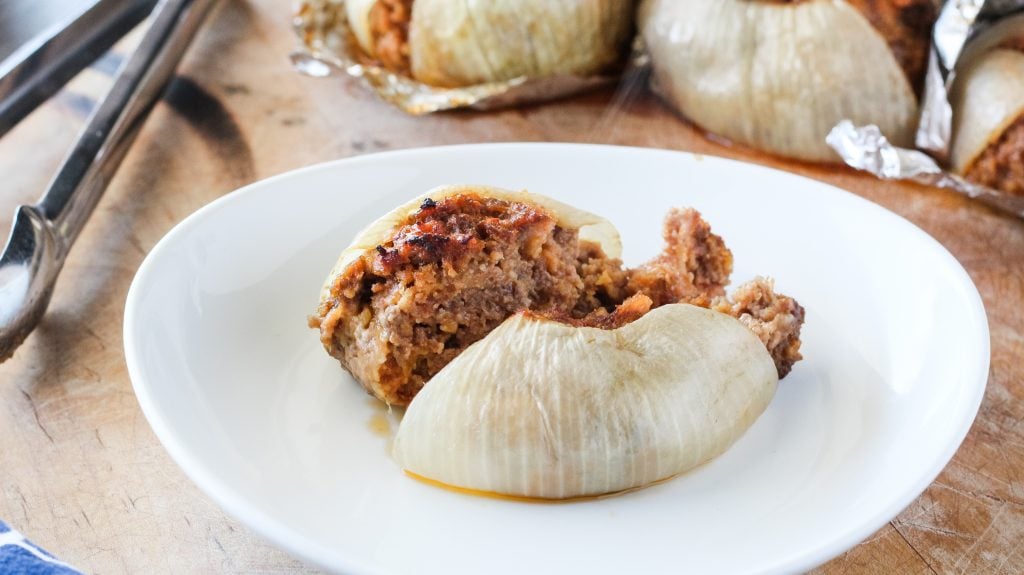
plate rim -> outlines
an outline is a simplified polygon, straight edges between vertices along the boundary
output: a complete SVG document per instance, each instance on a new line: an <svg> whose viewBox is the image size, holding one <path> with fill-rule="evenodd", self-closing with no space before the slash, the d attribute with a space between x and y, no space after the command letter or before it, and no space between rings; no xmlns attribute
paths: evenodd
<svg viewBox="0 0 1024 575"><path fill-rule="evenodd" d="M157 262L174 242L205 219L232 203L281 181L315 172L345 169L339 167L432 153L457 153L482 149L515 152L546 148L549 152L597 151L686 158L699 161L708 159L749 169L764 170L807 181L826 189L832 194L853 201L879 217L889 218L912 234L918 234L955 274L971 304L970 316L977 321L977 332L982 360L974 371L973 395L950 441L932 466L896 501L859 526L836 534L827 543L809 551L797 553L759 571L763 573L803 572L818 566L846 552L880 529L905 509L925 491L952 460L976 420L987 387L991 358L991 336L983 300L975 284L958 260L938 240L909 220L868 199L829 183L774 167L704 153L645 147L561 142L497 142L418 147L357 155L304 166L252 182L225 194L200 207L174 225L149 251L135 273L127 293L122 325L125 361L134 394L149 425L174 462L197 487L226 513L274 546L306 562L330 572L342 572L364 575L391 575L395 573L344 554L338 554L300 534L286 523L271 517L259 509L255 501L239 495L212 470L203 465L178 436L150 393L136 348L135 327L141 300L139 293Z"/></svg>

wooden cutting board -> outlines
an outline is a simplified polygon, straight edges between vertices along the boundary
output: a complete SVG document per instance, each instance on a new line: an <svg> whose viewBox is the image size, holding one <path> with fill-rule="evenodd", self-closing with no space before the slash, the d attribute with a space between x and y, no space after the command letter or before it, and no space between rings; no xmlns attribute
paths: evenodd
<svg viewBox="0 0 1024 575"><path fill-rule="evenodd" d="M839 167L796 164L712 141L678 119L639 87L605 91L550 104L490 113L456 112L414 119L378 101L355 81L301 77L290 69L287 54L296 46L289 27L290 3L282 0L226 0L192 48L162 104L157 107L70 257L45 320L10 362L0 365L0 516L66 561L95 573L301 573L315 571L276 550L220 511L185 478L154 437L133 396L124 363L121 332L125 294L139 263L163 234L197 208L246 183L309 164L376 151L441 144L504 141L568 141L660 147L731 157L792 171L845 188L902 215L940 240L965 266L984 298L992 335L992 365L989 384L979 418L954 460L916 502L868 540L816 572L821 573L1024 573L1024 315L1024 223L946 191L907 184L883 183ZM0 213L7 214L42 191L118 62L112 55L78 77L66 90L0 141ZM6 236L10 224L2 217L0 232Z"/></svg>

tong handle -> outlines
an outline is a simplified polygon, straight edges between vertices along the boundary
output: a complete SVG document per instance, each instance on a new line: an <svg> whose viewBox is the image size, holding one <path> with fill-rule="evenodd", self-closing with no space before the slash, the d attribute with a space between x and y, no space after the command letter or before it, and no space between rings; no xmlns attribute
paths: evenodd
<svg viewBox="0 0 1024 575"><path fill-rule="evenodd" d="M151 24L136 50L122 66L112 87L90 117L78 140L35 208L49 224L65 255L81 231L138 132L147 114L157 101L171 79L177 64L194 34L214 4L214 0L161 0L155 9Z"/></svg>
<svg viewBox="0 0 1024 575"><path fill-rule="evenodd" d="M40 104L49 98L74 76L97 59L152 12L157 0L93 0L94 4L68 20L47 30L0 62L0 136L6 133Z"/></svg>

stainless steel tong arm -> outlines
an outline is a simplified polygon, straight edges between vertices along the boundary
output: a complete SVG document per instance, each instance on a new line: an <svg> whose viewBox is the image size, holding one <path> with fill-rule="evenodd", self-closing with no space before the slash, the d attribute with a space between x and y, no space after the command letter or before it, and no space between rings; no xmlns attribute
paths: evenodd
<svg viewBox="0 0 1024 575"><path fill-rule="evenodd" d="M0 362L9 357L41 319L52 294L54 285L68 253L117 169L147 115L172 77L177 64L215 0L161 0L154 11L151 24L137 49L122 67L111 89L90 117L85 128L45 193L35 205L18 207L7 245L0 259Z"/></svg>

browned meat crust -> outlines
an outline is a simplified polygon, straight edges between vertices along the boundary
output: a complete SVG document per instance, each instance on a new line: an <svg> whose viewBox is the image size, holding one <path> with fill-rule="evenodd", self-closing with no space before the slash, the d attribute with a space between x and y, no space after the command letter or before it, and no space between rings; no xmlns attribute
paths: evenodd
<svg viewBox="0 0 1024 575"><path fill-rule="evenodd" d="M320 329L322 343L367 390L391 405L407 405L428 380L470 344L479 340L513 314L523 310L572 325L614 329L637 319L656 306L681 302L710 307L713 300L724 306L731 303L723 298L732 268L732 253L695 210L671 210L664 223L665 252L637 269L625 269L620 260L607 257L597 244L579 240L576 231L560 227L551 215L535 206L470 195L455 195L436 202L428 199L395 233L392 239L354 262L335 280L311 325ZM737 292L735 315L763 339L783 376L799 356L799 325L803 314L790 313L785 324L775 302L788 302L800 309L792 299L774 294L769 283L762 290ZM745 321L743 313L757 319ZM775 340L786 337L786 346Z"/></svg>
<svg viewBox="0 0 1024 575"><path fill-rule="evenodd" d="M377 59L387 68L394 71L407 73L410 69L410 57L408 44L409 28L412 15L412 8L413 0L378 0L372 7L370 13L370 27Z"/></svg>
<svg viewBox="0 0 1024 575"><path fill-rule="evenodd" d="M968 168L964 175L966 179L976 183L1000 190L1006 193L1018 196L1024 196L1024 114L1015 120L1002 134L997 141L989 145Z"/></svg>
<svg viewBox="0 0 1024 575"><path fill-rule="evenodd" d="M772 279L758 278L737 288L730 298L722 297L716 299L710 308L735 317L750 329L764 343L776 365L779 377L785 377L790 371L794 363L802 358L800 351L800 333L804 318L804 308L792 298L775 293Z"/></svg>

